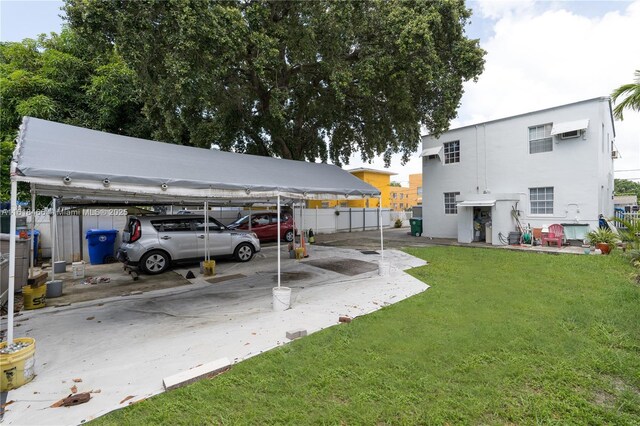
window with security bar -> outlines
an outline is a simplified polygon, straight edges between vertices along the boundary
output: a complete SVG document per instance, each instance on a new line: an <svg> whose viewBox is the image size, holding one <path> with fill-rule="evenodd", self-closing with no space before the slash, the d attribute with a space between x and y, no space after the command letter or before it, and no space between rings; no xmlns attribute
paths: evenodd
<svg viewBox="0 0 640 426"><path fill-rule="evenodd" d="M460 163L460 141L455 141L451 142L443 143L444 147L444 164Z"/></svg>
<svg viewBox="0 0 640 426"><path fill-rule="evenodd" d="M553 214L554 191L554 187L540 187L538 188L530 188L530 202L531 214Z"/></svg>
<svg viewBox="0 0 640 426"><path fill-rule="evenodd" d="M456 196L461 194L459 193L461 192L451 192L447 193L444 193L444 204L445 214L457 214L457 211Z"/></svg>
<svg viewBox="0 0 640 426"><path fill-rule="evenodd" d="M553 149L553 139L551 135L552 124L538 125L540 126L529 127L529 150L530 154L533 154L547 152L551 152Z"/></svg>

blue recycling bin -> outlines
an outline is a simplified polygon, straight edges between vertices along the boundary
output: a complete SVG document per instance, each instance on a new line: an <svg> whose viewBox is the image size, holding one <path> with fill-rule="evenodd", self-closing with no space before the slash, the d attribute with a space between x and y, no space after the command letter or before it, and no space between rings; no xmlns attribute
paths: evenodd
<svg viewBox="0 0 640 426"><path fill-rule="evenodd" d="M86 238L88 241L88 246L90 261L91 265L103 264L110 259L114 257L114 243L116 239L118 231L114 229L109 230L91 229L86 232Z"/></svg>
<svg viewBox="0 0 640 426"><path fill-rule="evenodd" d="M37 263L38 257L38 250L40 231L36 230L34 230L34 250L33 254L34 258L34 263ZM20 230L16 229L16 235L19 235ZM30 238L31 234L31 232L29 229L27 232Z"/></svg>

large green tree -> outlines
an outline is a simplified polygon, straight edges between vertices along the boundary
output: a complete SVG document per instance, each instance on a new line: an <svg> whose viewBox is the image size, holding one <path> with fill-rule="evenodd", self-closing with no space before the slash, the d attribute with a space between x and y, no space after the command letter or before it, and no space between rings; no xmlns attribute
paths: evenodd
<svg viewBox="0 0 640 426"><path fill-rule="evenodd" d="M616 195L637 195L640 201L640 183L632 181L625 179L614 179L614 191Z"/></svg>
<svg viewBox="0 0 640 426"><path fill-rule="evenodd" d="M65 29L59 34L42 35L37 39L26 39L21 42L10 42L0 43L0 97L2 104L0 111L0 144L1 151L0 200L7 200L9 196L9 170L12 152L22 116L31 116L130 136L149 137L152 133L143 112L135 75L114 49L95 50L73 31ZM25 186L21 184L21 198L29 199Z"/></svg>
<svg viewBox="0 0 640 426"><path fill-rule="evenodd" d="M614 115L618 120L623 120L623 113L625 109L629 109L637 111L640 111L640 70L636 70L634 74L635 78L633 83L625 84L617 88L612 94L613 101L617 103L614 109ZM620 97L625 97L619 103L617 102Z"/></svg>
<svg viewBox="0 0 640 426"><path fill-rule="evenodd" d="M116 49L135 72L140 83L147 116L153 126L155 138L187 145L208 147L212 142L222 149L301 160L347 162L352 153L359 151L365 161L382 154L388 163L393 153L402 153L405 162L419 145L421 126L436 135L447 129L456 112L463 90L463 82L477 78L483 69L484 53L477 41L466 38L465 28L471 13L461 0L281 1L213 1L197 0L131 1L67 0L65 8L70 25L97 49Z"/></svg>

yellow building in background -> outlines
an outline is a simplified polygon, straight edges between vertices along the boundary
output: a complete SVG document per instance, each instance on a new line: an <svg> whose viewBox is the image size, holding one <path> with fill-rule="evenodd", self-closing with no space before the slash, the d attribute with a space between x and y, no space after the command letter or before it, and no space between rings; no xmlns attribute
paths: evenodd
<svg viewBox="0 0 640 426"><path fill-rule="evenodd" d="M390 176L397 174L388 171L363 168L348 170L351 174L380 190L383 208L390 208L390 191L393 187L390 187ZM371 198L339 201L341 200L319 201L308 201L308 207L313 208L332 208L338 206L345 207L360 208L367 207L374 208L379 206L379 202L378 198Z"/></svg>
<svg viewBox="0 0 640 426"><path fill-rule="evenodd" d="M422 174L411 174L409 177L409 187L390 186L389 205L393 211L401 211L422 204Z"/></svg>

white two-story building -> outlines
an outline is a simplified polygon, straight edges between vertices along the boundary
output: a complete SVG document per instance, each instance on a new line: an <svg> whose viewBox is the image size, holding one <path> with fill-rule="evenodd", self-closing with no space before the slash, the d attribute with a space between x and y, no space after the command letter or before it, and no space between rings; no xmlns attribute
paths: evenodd
<svg viewBox="0 0 640 426"><path fill-rule="evenodd" d="M509 232L517 231L517 221L524 227L543 228L553 224L564 224L568 235L574 232L579 239L587 230L597 228L600 214L610 218L613 214L613 161L617 156L613 142L615 134L610 98L601 97L450 130L436 138L428 135L423 137L423 235L429 237L457 238L459 242L485 241L495 245L507 244Z"/></svg>

